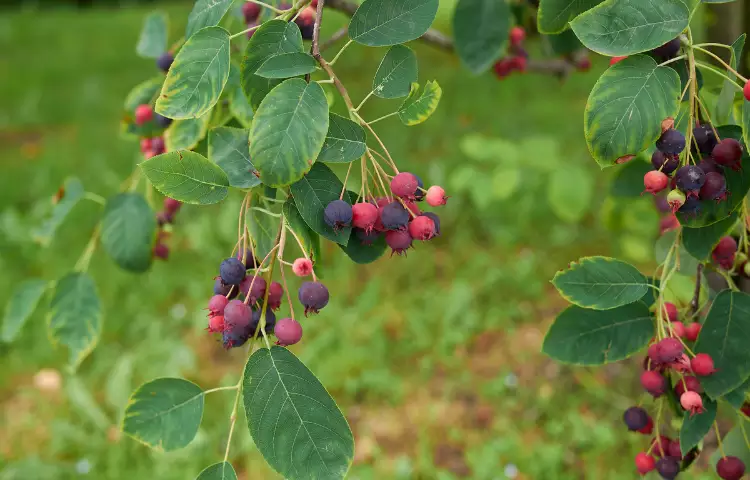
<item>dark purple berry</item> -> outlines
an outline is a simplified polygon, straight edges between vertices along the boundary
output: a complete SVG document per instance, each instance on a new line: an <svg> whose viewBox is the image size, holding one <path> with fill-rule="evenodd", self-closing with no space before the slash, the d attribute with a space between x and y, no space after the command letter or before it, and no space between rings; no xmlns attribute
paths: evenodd
<svg viewBox="0 0 750 480"><path fill-rule="evenodd" d="M672 210L666 196L655 196L654 199L657 210L663 213L668 213Z"/></svg>
<svg viewBox="0 0 750 480"><path fill-rule="evenodd" d="M723 169L720 166L716 164L710 156L705 156L697 165L703 172L707 174L712 172L717 173L723 173Z"/></svg>
<svg viewBox="0 0 750 480"><path fill-rule="evenodd" d="M688 197L683 205L677 210L681 213L694 216L698 214L701 208L701 204L699 199L695 197Z"/></svg>
<svg viewBox="0 0 750 480"><path fill-rule="evenodd" d="M229 285L239 285L246 276L246 271L245 266L241 261L236 258L228 258L222 262L220 266L220 276L224 284Z"/></svg>
<svg viewBox="0 0 750 480"><path fill-rule="evenodd" d="M152 152L155 154L161 154L165 152L165 143L163 137L156 137L152 139L151 148Z"/></svg>
<svg viewBox="0 0 750 480"><path fill-rule="evenodd" d="M698 192L705 182L705 173L698 167L694 165L687 165L680 168L677 172L675 177L676 181L676 186L685 193L689 197L698 193Z"/></svg>
<svg viewBox="0 0 750 480"><path fill-rule="evenodd" d="M243 331L238 331L227 329L225 329L222 335L222 342L225 349L237 348L243 345L247 342L248 338Z"/></svg>
<svg viewBox="0 0 750 480"><path fill-rule="evenodd" d="M412 245L413 240L409 232L404 230L392 230L385 233L385 239L387 244L392 250L392 254L403 255Z"/></svg>
<svg viewBox="0 0 750 480"><path fill-rule="evenodd" d="M254 304L260 301L264 298L267 285L265 279L259 276L247 276L241 283L239 287L243 296L249 296L249 302Z"/></svg>
<svg viewBox="0 0 750 480"><path fill-rule="evenodd" d="M679 38L674 38L676 39L671 40L663 45L652 50L651 53L652 53L662 59L665 60L675 57L679 52L680 48L680 42Z"/></svg>
<svg viewBox="0 0 750 480"><path fill-rule="evenodd" d="M335 230L341 229L350 225L353 217L352 208L348 203L342 200L334 200L327 205L324 212L324 219L327 225L331 227Z"/></svg>
<svg viewBox="0 0 750 480"><path fill-rule="evenodd" d="M711 125L709 124L703 124L694 128L693 133L696 143L700 152L704 154L710 154L718 142L718 141Z"/></svg>
<svg viewBox="0 0 750 480"><path fill-rule="evenodd" d="M253 269L257 267L260 262L254 258L250 249L248 248L246 252L244 248L240 248L236 256L236 258L242 261L244 257L245 269Z"/></svg>
<svg viewBox="0 0 750 480"><path fill-rule="evenodd" d="M298 292L298 296L299 300L305 308L305 314L312 313L316 313L327 305L329 300L329 293L327 288L320 282L304 282L301 286Z"/></svg>
<svg viewBox="0 0 750 480"><path fill-rule="evenodd" d="M171 118L165 117L157 113L154 113L154 120L157 125L162 128L166 128L167 127L171 124L173 120Z"/></svg>
<svg viewBox="0 0 750 480"><path fill-rule="evenodd" d="M215 295L221 295L225 296L229 295L229 299L235 298L239 294L239 289L237 286L227 285L222 282L221 278L217 278L215 281L214 288L213 290Z"/></svg>
<svg viewBox="0 0 750 480"><path fill-rule="evenodd" d="M685 136L680 131L673 129L669 129L664 132L656 142L656 148L665 154L676 155L680 153L684 150L686 143Z"/></svg>
<svg viewBox="0 0 750 480"><path fill-rule="evenodd" d="M169 52L165 52L157 58L156 63L158 68L163 71L167 72L171 66L174 60L174 56Z"/></svg>
<svg viewBox="0 0 750 480"><path fill-rule="evenodd" d="M716 469L717 473L722 480L740 480L745 472L745 466L740 458L732 456L727 456L722 458L717 462Z"/></svg>
<svg viewBox="0 0 750 480"><path fill-rule="evenodd" d="M725 138L716 145L712 151L711 155L713 159L717 164L739 170L741 162L743 150L740 142L732 138Z"/></svg>
<svg viewBox="0 0 750 480"><path fill-rule="evenodd" d="M675 479L680 472L681 468L679 460L672 457L665 457L657 460L656 467L657 471L663 479L667 480L671 480Z"/></svg>
<svg viewBox="0 0 750 480"><path fill-rule="evenodd" d="M300 29L301 35L303 40L312 40L314 32L314 23L297 23Z"/></svg>
<svg viewBox="0 0 750 480"><path fill-rule="evenodd" d="M727 194L726 181L723 175L719 173L711 172L706 174L706 179L704 184L700 190L700 200L716 200L718 201L726 199Z"/></svg>
<svg viewBox="0 0 750 480"><path fill-rule="evenodd" d="M381 235L382 233L373 230L369 233L362 229L355 229L355 234L362 245L369 246L373 244Z"/></svg>
<svg viewBox="0 0 750 480"><path fill-rule="evenodd" d="M682 458L682 454L679 440L672 440L669 445L667 451L667 455L676 459L681 460Z"/></svg>
<svg viewBox="0 0 750 480"><path fill-rule="evenodd" d="M647 426L649 418L648 414L643 408L634 406L627 409L624 413L623 417L624 421L627 426L628 430L633 431L637 431L642 429Z"/></svg>
<svg viewBox="0 0 750 480"><path fill-rule="evenodd" d="M652 155L651 162L655 170L659 170L663 173L669 175L676 170L679 166L679 157L676 155L669 155L664 153L659 150L655 150Z"/></svg>
<svg viewBox="0 0 750 480"><path fill-rule="evenodd" d="M225 323L227 329L243 331L249 324L251 322L252 316L251 308L240 300L232 300L225 306L223 314Z"/></svg>
<svg viewBox="0 0 750 480"><path fill-rule="evenodd" d="M400 202L394 201L385 206L380 209L380 218L384 227L389 230L395 230L404 229L407 225L410 219L410 215Z"/></svg>
<svg viewBox="0 0 750 480"><path fill-rule="evenodd" d="M262 307L260 308L252 310L252 320L248 329L247 334L251 337L255 334L256 330L260 332L258 328L260 323ZM276 316L270 308L267 308L265 318L266 321L265 330L267 334L271 334L273 332L276 321ZM259 333L258 335L260 336L263 334Z"/></svg>
<svg viewBox="0 0 750 480"><path fill-rule="evenodd" d="M422 179L418 176L415 174L413 175L417 178L417 183L418 187L414 194L414 197L416 201L420 201L424 199L426 192L424 189L424 185Z"/></svg>
<svg viewBox="0 0 750 480"><path fill-rule="evenodd" d="M435 225L435 236L439 236L440 234L440 219L438 215L432 212L425 212L421 214L432 219Z"/></svg>

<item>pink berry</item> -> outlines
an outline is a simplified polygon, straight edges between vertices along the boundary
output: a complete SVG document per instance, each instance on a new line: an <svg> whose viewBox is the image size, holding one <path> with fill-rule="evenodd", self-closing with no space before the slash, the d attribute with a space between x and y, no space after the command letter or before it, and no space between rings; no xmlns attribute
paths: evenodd
<svg viewBox="0 0 750 480"><path fill-rule="evenodd" d="M312 261L306 258L297 258L293 263L292 269L295 275L299 277L305 277L311 274L313 270L313 266Z"/></svg>
<svg viewBox="0 0 750 480"><path fill-rule="evenodd" d="M386 242L392 250L392 254L402 255L412 246L412 237L407 231L401 230L390 230L386 232L385 237Z"/></svg>
<svg viewBox="0 0 750 480"><path fill-rule="evenodd" d="M281 301L283 297L284 290L281 284L275 281L270 284L268 296L268 306L273 310L278 310L281 305Z"/></svg>
<svg viewBox="0 0 750 480"><path fill-rule="evenodd" d="M680 397L680 403L682 407L692 415L701 413L704 411L702 399L700 395L696 392L688 391L683 393Z"/></svg>
<svg viewBox="0 0 750 480"><path fill-rule="evenodd" d="M747 101L750 101L750 80L744 85L743 92L744 96Z"/></svg>
<svg viewBox="0 0 750 480"><path fill-rule="evenodd" d="M698 353L692 358L691 362L691 366L692 370L696 375L701 376L707 376L717 371L714 368L714 363L710 355L703 353Z"/></svg>
<svg viewBox="0 0 750 480"><path fill-rule="evenodd" d="M413 199L418 186L418 181L415 175L408 172L402 172L394 176L391 182L390 187L393 194L399 197L410 199Z"/></svg>
<svg viewBox="0 0 750 480"><path fill-rule="evenodd" d="M140 142L140 148L142 153L145 153L152 150L152 139L150 138L142 138Z"/></svg>
<svg viewBox="0 0 750 480"><path fill-rule="evenodd" d="M701 324L697 323L698 322L693 322L686 327L686 339L692 342L696 341L699 335L701 328Z"/></svg>
<svg viewBox="0 0 750 480"><path fill-rule="evenodd" d="M250 324L252 317L252 313L251 308L240 300L230 300L224 310L225 327L235 329L238 331L246 327Z"/></svg>
<svg viewBox="0 0 750 480"><path fill-rule="evenodd" d="M412 238L412 239L424 241L429 240L435 236L435 225L432 219L424 215L420 215L412 220L409 224L408 229L409 234Z"/></svg>
<svg viewBox="0 0 750 480"><path fill-rule="evenodd" d="M671 440L670 438L663 435L660 435L652 440L651 447L652 445L651 451L653 456L660 457L668 455L668 451Z"/></svg>
<svg viewBox="0 0 750 480"><path fill-rule="evenodd" d="M690 391L700 393L703 391L699 380L694 376L686 375L676 380L674 389L677 396L680 396L687 391Z"/></svg>
<svg viewBox="0 0 750 480"><path fill-rule="evenodd" d="M511 45L516 46L520 46L525 39L526 35L524 28L516 26L511 29L509 37Z"/></svg>
<svg viewBox="0 0 750 480"><path fill-rule="evenodd" d="M229 300L223 295L214 295L209 301L208 306L209 314L213 316L222 315L225 308Z"/></svg>
<svg viewBox="0 0 750 480"><path fill-rule="evenodd" d="M680 224L678 219L675 214L671 214L664 217L660 220L660 234L662 235L669 231L674 230L680 227Z"/></svg>
<svg viewBox="0 0 750 480"><path fill-rule="evenodd" d="M157 243L153 249L153 253L154 257L164 260L167 260L169 255L169 250L168 246L162 243Z"/></svg>
<svg viewBox="0 0 750 480"><path fill-rule="evenodd" d="M278 344L282 346L286 346L295 344L299 342L302 336L302 328L300 323L290 318L279 319L274 328L274 334L278 340Z"/></svg>
<svg viewBox="0 0 750 480"><path fill-rule="evenodd" d="M372 231L378 218L378 207L370 203L358 203L352 206L352 225L363 230L368 233Z"/></svg>
<svg viewBox="0 0 750 480"><path fill-rule="evenodd" d="M665 338L658 342L656 348L657 358L653 359L658 363L670 363L680 358L683 353L683 346L681 342L674 338Z"/></svg>
<svg viewBox="0 0 750 480"><path fill-rule="evenodd" d="M683 323L678 321L676 321L671 323L671 328L674 336L680 338L685 338L686 336L686 329Z"/></svg>
<svg viewBox="0 0 750 480"><path fill-rule="evenodd" d="M426 200L429 205L435 207L447 204L448 197L445 196L445 192L443 188L436 185L432 185L428 190L426 194Z"/></svg>
<svg viewBox="0 0 750 480"><path fill-rule="evenodd" d="M137 125L141 125L149 121L153 118L153 110L150 105L146 104L141 104L136 107L135 112L135 122Z"/></svg>
<svg viewBox="0 0 750 480"><path fill-rule="evenodd" d="M257 4L249 2L245 2L242 7L242 12L246 23L250 23L256 20L260 14L261 10L261 6Z"/></svg>
<svg viewBox="0 0 750 480"><path fill-rule="evenodd" d="M669 177L665 173L658 171L655 170L647 172L644 176L644 181L645 191L649 193L655 194L660 192L666 188L669 182Z"/></svg>
<svg viewBox="0 0 750 480"><path fill-rule="evenodd" d="M678 313L677 308L673 303L667 302L664 305L665 312L670 322L674 322L678 320Z"/></svg>
<svg viewBox="0 0 750 480"><path fill-rule="evenodd" d="M265 297L266 283L265 279L259 276L248 276L240 282L240 292L247 297L249 294L249 302L254 304Z"/></svg>
<svg viewBox="0 0 750 480"><path fill-rule="evenodd" d="M665 377L656 371L644 371L640 378L642 387L655 398L664 394L667 389L667 382Z"/></svg>
<svg viewBox="0 0 750 480"><path fill-rule="evenodd" d="M223 332L225 328L225 324L224 317L220 315L215 315L210 317L207 330L211 333L219 333Z"/></svg>
<svg viewBox="0 0 750 480"><path fill-rule="evenodd" d="M644 452L641 452L636 455L635 460L636 469L641 475L645 475L655 469L656 463L654 458Z"/></svg>
<svg viewBox="0 0 750 480"><path fill-rule="evenodd" d="M182 203L177 200L172 198L166 197L163 202L164 210L170 214L175 214L180 208Z"/></svg>

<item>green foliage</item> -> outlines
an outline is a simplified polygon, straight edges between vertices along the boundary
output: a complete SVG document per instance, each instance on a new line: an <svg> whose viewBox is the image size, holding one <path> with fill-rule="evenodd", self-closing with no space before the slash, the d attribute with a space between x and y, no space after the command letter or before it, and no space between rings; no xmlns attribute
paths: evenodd
<svg viewBox="0 0 750 480"><path fill-rule="evenodd" d="M196 435L202 419L204 406L204 393L200 387L189 381L177 378L159 378L141 385L131 396L124 415L122 427L123 432L147 446L167 452L182 448L188 445Z"/></svg>
<svg viewBox="0 0 750 480"><path fill-rule="evenodd" d="M361 264L368 264L373 262L380 258L386 250L387 246L384 235L378 236L371 244L367 245L363 243L358 239L354 230L352 230L347 245L338 245L350 259L356 263Z"/></svg>
<svg viewBox="0 0 750 480"><path fill-rule="evenodd" d="M424 84L424 89L420 90L419 84L413 82L409 95L398 109L398 115L404 125L411 126L421 123L428 119L436 110L442 95L442 90L436 81L429 81Z"/></svg>
<svg viewBox="0 0 750 480"><path fill-rule="evenodd" d="M721 397L726 401L733 407L739 410L744 405L747 392L750 390L750 376L744 383L735 389L729 392Z"/></svg>
<svg viewBox="0 0 750 480"><path fill-rule="evenodd" d="M537 16L537 27L540 33L549 34L555 34L560 33L568 27L568 23L582 13L600 4L604 0L540 0Z"/></svg>
<svg viewBox="0 0 750 480"><path fill-rule="evenodd" d="M718 97L716 101L715 114L712 120L716 124L726 124L729 122L731 113L737 92L737 87L727 79L725 79ZM734 69L736 69L740 58L741 59L747 35L743 33L731 46L731 56L729 64ZM729 79L733 81L737 78L732 72L728 71L726 73Z"/></svg>
<svg viewBox="0 0 750 480"><path fill-rule="evenodd" d="M136 51L140 56L150 58L156 58L167 51L168 25L168 19L165 13L156 11L148 15L144 21L143 27L136 47Z"/></svg>
<svg viewBox="0 0 750 480"><path fill-rule="evenodd" d="M624 305L635 302L644 296L650 286L647 279L633 266L613 258L596 256L598 257L584 257L570 264L568 269L558 272L552 280L553 284L564 298L570 302L581 307L602 310L612 309Z"/></svg>
<svg viewBox="0 0 750 480"><path fill-rule="evenodd" d="M578 365L600 365L624 359L644 348L653 334L653 319L647 306L640 301L606 311L586 309L573 305L560 313L546 335L542 348L543 352L558 361Z"/></svg>
<svg viewBox="0 0 750 480"><path fill-rule="evenodd" d="M416 54L409 48L402 45L395 45L389 49L380 64L374 76L372 87L372 92L378 97L387 99L394 98L400 98L406 96L410 93L411 85L418 81L418 66Z"/></svg>
<svg viewBox="0 0 750 480"><path fill-rule="evenodd" d="M272 79L281 79L310 73L316 69L317 62L309 53L294 52L276 55L269 58L263 63L259 67L254 74L262 77Z"/></svg>
<svg viewBox="0 0 750 480"><path fill-rule="evenodd" d="M164 82L161 92L156 102L155 111L164 116L175 119L197 118L206 114L217 102L228 79L230 66L230 44L229 33L221 27L211 26L199 31L189 38L177 54Z"/></svg>
<svg viewBox="0 0 750 480"><path fill-rule="evenodd" d="M205 135L208 129L211 114L207 113L202 117L193 119L175 120L164 132L165 145L168 151L187 150L195 148Z"/></svg>
<svg viewBox="0 0 750 480"><path fill-rule="evenodd" d="M12 342L17 336L25 323L35 310L42 297L49 287L49 283L41 279L30 279L20 282L13 292L5 308L0 338L3 342L8 343Z"/></svg>
<svg viewBox="0 0 750 480"><path fill-rule="evenodd" d="M643 178L646 173L653 169L650 162L643 161L639 156L616 169L616 172L611 184L609 194L614 197L625 198L633 198L640 197L644 190L643 182Z"/></svg>
<svg viewBox="0 0 750 480"><path fill-rule="evenodd" d="M226 92L229 100L229 108L231 113L234 117L243 127L248 128L251 126L254 113L253 108L248 98L245 94L242 87L240 69L234 62L230 66L230 73L225 92Z"/></svg>
<svg viewBox="0 0 750 480"><path fill-rule="evenodd" d="M255 250L257 259L262 260L266 257L275 245L281 219L262 211L254 209L249 209L247 215L248 226L253 239L255 242ZM264 202L260 204L267 209L271 206Z"/></svg>
<svg viewBox="0 0 750 480"><path fill-rule="evenodd" d="M313 231L330 240L344 246L348 244L351 227L349 226L335 230L324 222L324 208L331 202L339 199L344 189L343 184L333 172L325 165L317 162L313 167L302 179L291 185L290 191L300 214L307 224ZM347 198L342 198L347 202Z"/></svg>
<svg viewBox="0 0 750 480"><path fill-rule="evenodd" d="M237 476L232 465L228 462L221 462L210 466L203 470L195 480L237 480Z"/></svg>
<svg viewBox="0 0 750 480"><path fill-rule="evenodd" d="M228 194L229 181L225 172L218 166L199 154L191 151L175 151L153 157L141 163L141 168L155 188L165 195L186 203L205 205L221 202Z"/></svg>
<svg viewBox="0 0 750 480"><path fill-rule="evenodd" d="M711 429L716 418L717 410L717 402L708 399L702 403L706 412L685 416L680 429L679 439L681 451L684 455L694 447L698 445L703 438L708 434Z"/></svg>
<svg viewBox="0 0 750 480"><path fill-rule="evenodd" d="M188 17L185 38L189 40L195 34L200 30L204 28L219 25L221 20L232 5L233 0L197 0L194 5L193 9Z"/></svg>
<svg viewBox="0 0 750 480"><path fill-rule="evenodd" d="M716 296L705 320L694 349L695 353L705 353L710 355L713 360L716 371L711 375L701 379L701 383L707 395L715 399L735 389L748 379L750 375L750 352L746 347L745 337L750 330L750 295L744 293L725 290L721 292Z"/></svg>
<svg viewBox="0 0 750 480"><path fill-rule="evenodd" d="M44 246L48 246L57 230L74 207L84 196L84 190L83 185L79 179L74 177L70 177L65 180L61 191L62 196L53 207L51 213L38 228L35 229L32 233L34 240Z"/></svg>
<svg viewBox="0 0 750 480"><path fill-rule="evenodd" d="M570 167L559 171L549 177L547 196L550 208L559 218L570 223L578 223L590 209L594 192L594 180L588 170L580 167Z"/></svg>
<svg viewBox="0 0 750 480"><path fill-rule="evenodd" d="M108 200L103 214L101 230L101 242L108 255L123 269L138 273L145 272L150 267L152 258L152 249L156 232L156 223L155 214L141 194L133 193L121 193Z"/></svg>
<svg viewBox="0 0 750 480"><path fill-rule="evenodd" d="M349 37L356 42L368 46L389 46L404 43L417 38L424 34L429 28L436 16L439 4L439 0L365 0L359 7L350 21L348 29Z"/></svg>
<svg viewBox="0 0 750 480"><path fill-rule="evenodd" d="M680 89L679 78L675 71L667 66L660 66L650 57L643 55L628 58L609 68L599 79L590 94L584 115L585 136L591 154L601 167L607 167L626 157L637 155L655 142L661 134L661 122L670 117L675 118L678 112Z"/></svg>
<svg viewBox="0 0 750 480"><path fill-rule="evenodd" d="M305 221L302 217L294 202L294 198L290 196L284 203L282 208L285 221L289 227L294 233L301 243L304 250L311 258L314 262L319 260L320 256L320 240L318 235L310 229Z"/></svg>
<svg viewBox="0 0 750 480"><path fill-rule="evenodd" d="M348 119L334 113L330 113L328 131L325 138L323 146L317 158L317 162L332 163L348 163L360 158L366 153L366 134L363 128L358 124Z"/></svg>
<svg viewBox="0 0 750 480"><path fill-rule="evenodd" d="M733 230L739 218L734 214L714 224L699 228L691 228L685 227L682 232L682 240L685 250L693 257L701 261L709 261L714 247L718 244L719 240Z"/></svg>
<svg viewBox="0 0 750 480"><path fill-rule="evenodd" d="M483 73L496 62L504 53L511 25L511 14L509 4L503 1L487 0L459 0L453 18L453 28L456 52L465 66L475 74Z"/></svg>
<svg viewBox="0 0 750 480"><path fill-rule="evenodd" d="M261 348L251 355L246 365L242 385L243 403L250 432L257 447L271 466L283 476L292 480L322 478L344 478L351 465L354 449L352 432L334 400L310 370L285 348L274 346L269 349Z"/></svg>
<svg viewBox="0 0 750 480"><path fill-rule="evenodd" d="M256 170L250 159L248 143L249 130L229 127L221 127L210 130L208 138L209 142L209 159L218 165L227 175L230 186L243 189L250 189L260 184L260 180L256 174Z"/></svg>

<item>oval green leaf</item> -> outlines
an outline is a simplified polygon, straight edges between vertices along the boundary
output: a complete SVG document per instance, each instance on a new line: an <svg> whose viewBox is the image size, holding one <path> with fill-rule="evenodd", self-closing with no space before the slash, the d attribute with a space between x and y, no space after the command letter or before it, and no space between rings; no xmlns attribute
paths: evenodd
<svg viewBox="0 0 750 480"><path fill-rule="evenodd" d="M654 334L653 319L647 306L640 301L614 309L605 311L587 309L572 305L559 314L547 333L542 348L543 353L560 362L579 365L600 365L625 359L645 347Z"/></svg>
<svg viewBox="0 0 750 480"><path fill-rule="evenodd" d="M289 79L274 88L263 100L255 115L250 133L250 154L254 164L260 173L260 179L267 186L280 187L289 185L300 179L311 167L323 145L328 127L328 104L322 87L315 82L309 84L301 79Z"/></svg>
<svg viewBox="0 0 750 480"><path fill-rule="evenodd" d="M303 178L291 185L290 190L298 210L304 220L313 231L324 237L341 245L347 245L352 227L342 228L336 231L324 222L324 208L331 202L339 199L344 186L336 175L325 165L317 162L313 167ZM344 201L348 200L345 195Z"/></svg>
<svg viewBox="0 0 750 480"><path fill-rule="evenodd" d="M256 170L250 159L248 142L250 130L227 127L215 128L209 132L209 159L217 164L227 175L230 186L243 189L250 189L260 184L260 180L256 174Z"/></svg>
<svg viewBox="0 0 750 480"><path fill-rule="evenodd" d="M204 137L207 131L211 115L207 114L202 117L193 119L176 120L165 130L164 135L166 150L170 152L181 150L189 150L195 148Z"/></svg>
<svg viewBox="0 0 750 480"><path fill-rule="evenodd" d="M343 479L351 465L354 449L353 435L346 420L333 399L320 382L291 352L284 348L273 345L270 350L263 348L257 351L249 358L244 372L242 390L244 407L250 432L257 447L268 463L284 477L293 480L326 478L331 479Z"/></svg>
<svg viewBox="0 0 750 480"><path fill-rule="evenodd" d="M569 55L581 50L585 49L572 30L569 29L557 34L545 35L553 53L560 56Z"/></svg>
<svg viewBox="0 0 750 480"><path fill-rule="evenodd" d="M317 158L317 162L332 163L347 163L355 160L361 157L365 154L367 148L366 143L366 134L363 128L358 124L346 118L330 112L328 131L322 148Z"/></svg>
<svg viewBox="0 0 750 480"><path fill-rule="evenodd" d="M191 442L197 433L202 419L204 404L204 393L199 386L189 381L177 378L159 378L141 385L131 396L123 418L122 431L136 440L150 447L167 452L185 447Z"/></svg>
<svg viewBox="0 0 750 480"><path fill-rule="evenodd" d="M190 39L195 33L204 28L218 25L231 6L234 0L197 0L188 18L185 36L186 39Z"/></svg>
<svg viewBox="0 0 750 480"><path fill-rule="evenodd" d="M390 48L382 60L376 72L373 82L372 91L377 97L389 99L392 98L400 98L408 95L410 91L412 83L418 82L418 65L416 55L411 49L402 45L396 45Z"/></svg>
<svg viewBox="0 0 750 480"><path fill-rule="evenodd" d="M599 310L607 310L638 301L646 294L649 287L648 279L630 264L608 257L595 256L582 258L577 262L572 262L567 270L560 271L554 276L552 283L566 300L581 307Z"/></svg>
<svg viewBox="0 0 750 480"><path fill-rule="evenodd" d="M144 272L150 267L152 259L152 249L157 226L154 212L142 195L135 193L121 193L108 200L104 211L101 228L101 239L104 250L121 268L135 272Z"/></svg>
<svg viewBox="0 0 750 480"><path fill-rule="evenodd" d="M352 261L358 264L368 264L373 262L380 258L385 253L387 246L385 239L385 235L378 235L376 239L369 245L364 245L356 235L356 231L352 229L349 239L346 245L338 245Z"/></svg>
<svg viewBox="0 0 750 480"><path fill-rule="evenodd" d="M691 228L685 227L682 231L682 240L685 250L693 257L701 261L708 261L714 248L722 237L732 231L737 221L737 215L733 214L723 220L708 226L697 228Z"/></svg>
<svg viewBox="0 0 750 480"><path fill-rule="evenodd" d="M570 24L576 35L587 48L603 55L616 56L630 55L651 50L662 45L678 36L688 25L691 13L687 5L681 0L608 0L574 18Z"/></svg>
<svg viewBox="0 0 750 480"><path fill-rule="evenodd" d="M712 357L716 371L712 375L701 378L701 383L707 395L715 399L737 388L750 377L750 351L747 347L750 342L750 295L744 293L725 290L717 295L705 320L698 339L693 349L697 353L706 353Z"/></svg>
<svg viewBox="0 0 750 480"><path fill-rule="evenodd" d="M675 118L679 110L680 83L678 74L667 66L659 67L655 60L645 55L640 55L625 59L612 66L600 77L589 96L584 115L584 126L587 145L593 157L602 168L614 165L621 158L639 153L655 142L661 134L661 122L669 117Z"/></svg>
<svg viewBox="0 0 750 480"><path fill-rule="evenodd" d="M348 29L349 37L356 42L368 46L389 46L404 43L415 39L421 36L428 30L436 16L439 4L439 0L365 0L356 11L350 22Z"/></svg>
<svg viewBox="0 0 750 480"><path fill-rule="evenodd" d="M203 470L195 480L237 480L237 476L235 470L229 462L221 462L212 465Z"/></svg>
<svg viewBox="0 0 750 480"><path fill-rule="evenodd" d="M95 284L92 278L84 273L70 273L58 280L50 306L48 317L48 332L50 340L54 345L61 344L68 348L69 356L69 365L74 371L78 366L93 349L98 341L101 331L101 307Z"/></svg>
<svg viewBox="0 0 750 480"><path fill-rule="evenodd" d="M508 3L504 1L488 0L459 0L453 18L453 27L455 47L457 53L463 64L473 73L478 74L484 72L496 62L504 53L511 25L512 15Z"/></svg>
<svg viewBox="0 0 750 480"><path fill-rule="evenodd" d="M248 98L245 94L242 88L240 69L235 63L231 63L230 74L227 84L226 90L229 102L229 107L230 111L235 118L243 127L248 128L251 126L254 113L253 109Z"/></svg>
<svg viewBox="0 0 750 480"><path fill-rule="evenodd" d="M208 27L199 31L187 40L177 55L169 71L155 106L156 112L169 118L176 119L198 118L209 112L219 99L228 79L230 66L229 33L221 27Z"/></svg>
<svg viewBox="0 0 750 480"><path fill-rule="evenodd" d="M168 22L166 14L162 12L153 12L145 18L136 49L137 54L143 57L150 58L156 58L167 51Z"/></svg>
<svg viewBox="0 0 750 480"><path fill-rule="evenodd" d="M269 58L257 68L256 75L266 78L279 79L287 78L306 74L314 71L317 64L316 60L308 53L296 52L291 53L285 53L273 56Z"/></svg>
<svg viewBox="0 0 750 480"><path fill-rule="evenodd" d="M198 153L187 151L175 151L153 157L139 164L142 169L155 188L165 195L185 203L206 205L221 202L228 194L229 181L227 175L221 168Z"/></svg>
<svg viewBox="0 0 750 480"><path fill-rule="evenodd" d="M302 217L298 210L294 201L293 197L289 197L283 205L283 215L288 227L294 232L299 239L306 253L312 258L313 262L320 261L320 240L318 235L312 231Z"/></svg>
<svg viewBox="0 0 750 480"><path fill-rule="evenodd" d="M413 83L411 89L410 93L398 110L398 116L404 125L411 126L424 122L434 113L437 108L442 95L442 90L436 81L428 81L421 92L418 83Z"/></svg>
<svg viewBox="0 0 750 480"><path fill-rule="evenodd" d="M63 196L54 206L50 215L40 226L32 231L32 236L35 241L43 246L49 245L56 231L76 204L83 198L85 192L82 184L78 178L70 177L65 180L63 187Z"/></svg>
<svg viewBox="0 0 750 480"><path fill-rule="evenodd" d="M744 404L746 400L746 396L750 388L750 376L745 382L738 387L727 393L722 396L723 399L733 407L739 410Z"/></svg>
<svg viewBox="0 0 750 480"><path fill-rule="evenodd" d="M716 418L717 410L717 403L707 398L703 403L705 411L699 414L685 415L679 434L679 439L681 451L684 455L694 447L698 445L701 441L711 429Z"/></svg>
<svg viewBox="0 0 750 480"><path fill-rule="evenodd" d="M4 342L9 343L14 340L27 320L35 310L39 302L49 285L49 283L41 279L29 279L21 282L14 290L5 308L2 329L0 333L0 338Z"/></svg>
<svg viewBox="0 0 750 480"><path fill-rule="evenodd" d="M554 34L559 33L566 29L569 22L584 12L600 4L604 0L540 0L537 15L537 27L539 32L545 34Z"/></svg>

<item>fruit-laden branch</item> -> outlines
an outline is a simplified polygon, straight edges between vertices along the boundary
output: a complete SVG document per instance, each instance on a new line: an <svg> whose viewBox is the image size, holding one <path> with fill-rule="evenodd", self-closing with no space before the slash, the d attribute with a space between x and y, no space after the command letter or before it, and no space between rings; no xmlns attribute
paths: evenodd
<svg viewBox="0 0 750 480"><path fill-rule="evenodd" d="M563 77L576 69L576 65L571 61L564 59L534 60L530 59L527 64L526 70L529 72L554 75L559 77ZM440 32L434 29L430 29L425 33L419 39L430 45L451 53L455 50L451 38ZM326 0L326 6L346 14L349 16L353 16L359 5L349 0ZM333 38L321 45L321 50L330 47L334 42L344 36L340 31L335 34Z"/></svg>

